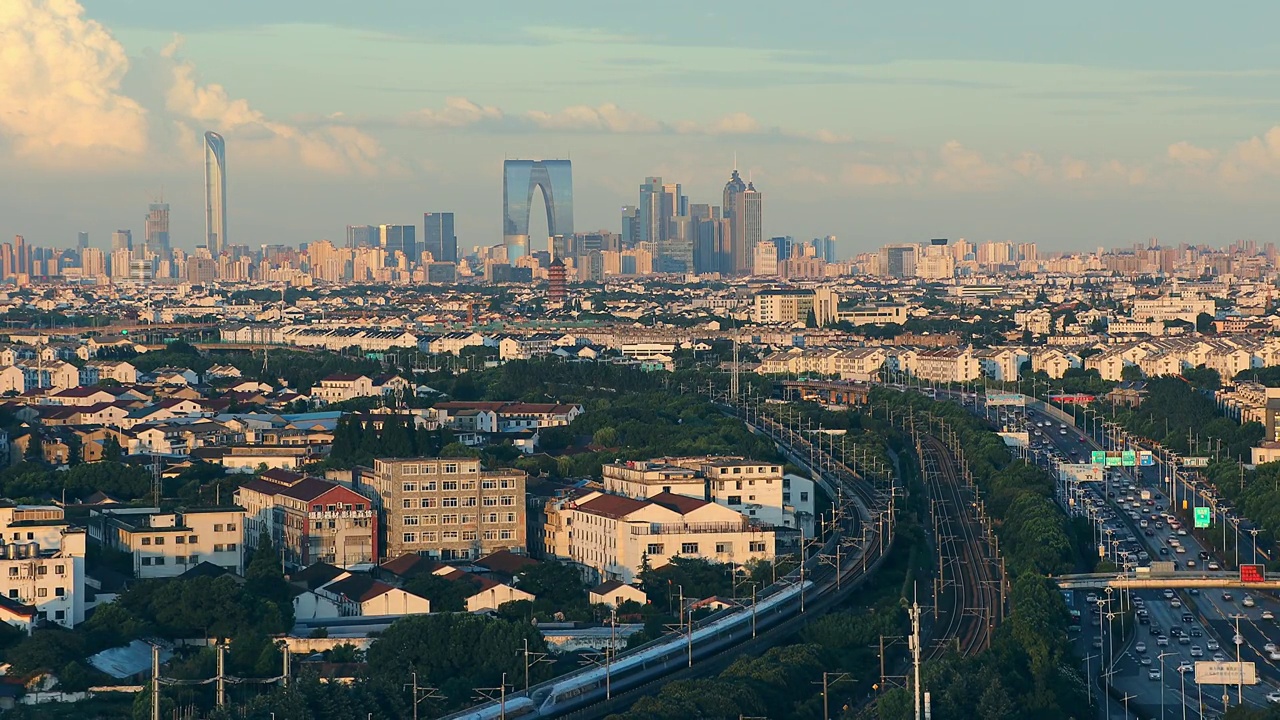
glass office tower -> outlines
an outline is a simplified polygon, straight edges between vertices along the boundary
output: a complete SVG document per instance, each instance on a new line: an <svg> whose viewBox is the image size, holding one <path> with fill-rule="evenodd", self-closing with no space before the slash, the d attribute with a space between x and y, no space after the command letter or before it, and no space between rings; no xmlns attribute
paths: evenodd
<svg viewBox="0 0 1280 720"><path fill-rule="evenodd" d="M503 185L503 216L504 238L509 262L514 264L516 260L529 254L529 222L534 188L541 189L547 215L548 234L552 237L562 235L567 237L573 235L573 197L571 163L567 160L506 160L504 164Z"/></svg>

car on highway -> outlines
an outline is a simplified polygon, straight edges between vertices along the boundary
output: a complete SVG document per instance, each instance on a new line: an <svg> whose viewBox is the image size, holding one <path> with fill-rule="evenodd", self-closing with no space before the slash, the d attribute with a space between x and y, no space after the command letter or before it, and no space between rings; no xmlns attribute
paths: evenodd
<svg viewBox="0 0 1280 720"><path fill-rule="evenodd" d="M1178 638L1179 645L1188 645L1191 643L1191 639L1188 635L1184 634L1180 634Z"/></svg>
<svg viewBox="0 0 1280 720"><path fill-rule="evenodd" d="M1152 624L1149 629L1150 635L1154 636L1158 636L1162 634L1161 628L1156 624Z"/></svg>
<svg viewBox="0 0 1280 720"><path fill-rule="evenodd" d="M1180 599L1175 597L1174 599L1170 600L1170 604L1171 608L1178 609L1182 607L1182 603Z"/></svg>
<svg viewBox="0 0 1280 720"><path fill-rule="evenodd" d="M1252 596L1245 595L1241 602L1242 606L1247 608L1254 607L1256 603L1255 602Z"/></svg>
<svg viewBox="0 0 1280 720"><path fill-rule="evenodd" d="M1167 647L1169 644L1169 638L1164 635L1159 635L1157 638L1156 643L1158 647Z"/></svg>
<svg viewBox="0 0 1280 720"><path fill-rule="evenodd" d="M1270 703L1280 703L1280 690L1267 693L1266 700Z"/></svg>
<svg viewBox="0 0 1280 720"><path fill-rule="evenodd" d="M1279 651L1269 653L1269 658L1273 661L1280 661L1280 651Z"/></svg>
<svg viewBox="0 0 1280 720"><path fill-rule="evenodd" d="M1148 676L1150 680L1155 681L1161 680L1162 678L1160 670L1156 668L1153 668L1149 670Z"/></svg>
<svg viewBox="0 0 1280 720"><path fill-rule="evenodd" d="M1190 624L1194 622L1194 616L1188 612L1184 612L1181 617L1181 622Z"/></svg>
<svg viewBox="0 0 1280 720"><path fill-rule="evenodd" d="M1211 651L1215 651L1220 648L1219 643L1213 639L1209 639L1206 644L1207 648Z"/></svg>
<svg viewBox="0 0 1280 720"><path fill-rule="evenodd" d="M1264 650L1269 653L1276 652L1278 648L1276 644L1270 642L1264 645Z"/></svg>
<svg viewBox="0 0 1280 720"><path fill-rule="evenodd" d="M1203 657L1204 652L1201 647L1197 645L1193 645L1190 649L1190 654L1192 658L1199 657Z"/></svg>
<svg viewBox="0 0 1280 720"><path fill-rule="evenodd" d="M1221 652L1215 652L1212 657L1213 661L1221 663L1226 661L1226 656Z"/></svg>
<svg viewBox="0 0 1280 720"><path fill-rule="evenodd" d="M1135 644L1134 649L1137 653L1142 653L1146 652L1147 648L1146 643L1140 641Z"/></svg>
<svg viewBox="0 0 1280 720"><path fill-rule="evenodd" d="M1189 633L1191 637L1203 637L1203 631L1198 627L1193 626Z"/></svg>
<svg viewBox="0 0 1280 720"><path fill-rule="evenodd" d="M1270 610L1264 610L1261 614L1261 619L1266 620L1274 620L1275 618L1274 613Z"/></svg>
<svg viewBox="0 0 1280 720"><path fill-rule="evenodd" d="M1233 595L1229 592L1224 591L1221 596L1223 601L1229 602L1233 600Z"/></svg>
<svg viewBox="0 0 1280 720"><path fill-rule="evenodd" d="M1163 589L1162 596L1166 599L1172 599L1174 596L1174 591L1171 589Z"/></svg>
<svg viewBox="0 0 1280 720"><path fill-rule="evenodd" d="M1220 565L1216 562L1210 561L1207 565L1207 569L1211 571L1218 571L1221 569Z"/></svg>
<svg viewBox="0 0 1280 720"><path fill-rule="evenodd" d="M1185 673L1190 672L1194 670L1194 665L1188 660L1182 660L1176 670L1180 673Z"/></svg>
<svg viewBox="0 0 1280 720"><path fill-rule="evenodd" d="M1139 659L1139 664L1143 666L1148 666L1152 665L1152 658L1148 655L1142 655Z"/></svg>

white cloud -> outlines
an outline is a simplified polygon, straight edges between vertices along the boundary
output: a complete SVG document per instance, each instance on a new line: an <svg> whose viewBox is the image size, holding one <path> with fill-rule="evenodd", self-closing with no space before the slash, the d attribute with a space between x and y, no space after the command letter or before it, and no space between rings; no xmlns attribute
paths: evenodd
<svg viewBox="0 0 1280 720"><path fill-rule="evenodd" d="M480 105L464 97L447 97L443 109L424 108L409 114L408 119L410 124L432 127L460 128L488 121L501 121L505 114L497 107Z"/></svg>
<svg viewBox="0 0 1280 720"><path fill-rule="evenodd" d="M257 164L265 163L269 168L297 162L310 169L333 174L355 173L369 176L398 166L387 160L381 146L374 138L355 128L338 124L323 125L306 129L267 118L244 99L234 98L219 84L201 84L193 64L178 57L181 46L180 37L163 50L162 56L171 62L172 80L166 95L166 109L181 119L198 122L203 127L226 135L228 144L238 148L235 154Z"/></svg>
<svg viewBox="0 0 1280 720"><path fill-rule="evenodd" d="M706 134L718 135L722 134L729 135L743 135L758 134L763 132L763 128L757 120L745 112L736 112L725 116L711 123L705 130Z"/></svg>
<svg viewBox="0 0 1280 720"><path fill-rule="evenodd" d="M563 130L620 133L659 133L666 129L663 123L637 112L625 110L612 103L606 103L596 107L582 105L572 106L555 113L550 113L543 111L529 111L524 116L538 128L545 130Z"/></svg>
<svg viewBox="0 0 1280 720"><path fill-rule="evenodd" d="M1197 165L1209 162L1215 158L1215 153L1210 150L1196 146L1184 141L1180 141L1169 146L1167 152L1168 159L1176 163L1186 165Z"/></svg>
<svg viewBox="0 0 1280 720"><path fill-rule="evenodd" d="M96 159L117 161L140 155L146 149L148 126L147 110L120 92L121 81L130 66L124 49L101 24L83 18L83 8L73 0L5 0L0 3L0 123L0 136L7 138L15 155L41 164L85 163Z"/></svg>
<svg viewBox="0 0 1280 720"><path fill-rule="evenodd" d="M901 185L907 183L909 179L900 169L892 166L858 162L846 165L841 174L841 179L848 184L858 186L888 186Z"/></svg>

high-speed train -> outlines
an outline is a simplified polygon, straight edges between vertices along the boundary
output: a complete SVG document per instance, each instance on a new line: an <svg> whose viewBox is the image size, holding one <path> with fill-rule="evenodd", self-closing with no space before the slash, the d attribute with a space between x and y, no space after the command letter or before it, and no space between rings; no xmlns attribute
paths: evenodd
<svg viewBox="0 0 1280 720"><path fill-rule="evenodd" d="M494 704L450 715L446 720L495 720L499 718L548 718L561 715L604 699L606 695L606 672L611 692L616 694L645 683L687 665L689 658L689 637L685 634L669 634L618 657L608 668L596 666L565 675L531 689L530 694L519 693L508 698L504 708ZM714 654L726 646L738 643L753 632L753 615L750 606L723 613L720 617L709 619L694 627L692 642L694 660ZM754 615L756 632L763 631L798 612L797 600L802 589L812 588L813 582L806 580L803 584L795 583L758 600Z"/></svg>

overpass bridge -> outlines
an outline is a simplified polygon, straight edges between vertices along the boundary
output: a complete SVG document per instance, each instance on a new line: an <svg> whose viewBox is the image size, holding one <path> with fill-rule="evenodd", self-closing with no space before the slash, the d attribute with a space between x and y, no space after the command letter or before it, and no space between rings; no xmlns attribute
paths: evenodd
<svg viewBox="0 0 1280 720"><path fill-rule="evenodd" d="M1197 573L1185 572L1161 573L1101 573L1064 575L1053 578L1058 587L1065 590L1100 589L1109 587L1116 589L1182 589L1197 588L1201 589L1230 588L1245 590L1280 590L1280 579L1266 579L1259 581L1242 582L1237 572L1222 571Z"/></svg>

